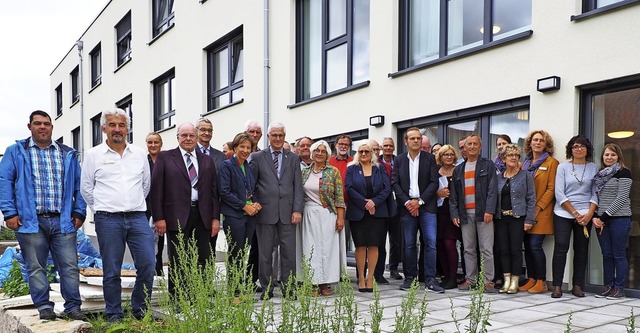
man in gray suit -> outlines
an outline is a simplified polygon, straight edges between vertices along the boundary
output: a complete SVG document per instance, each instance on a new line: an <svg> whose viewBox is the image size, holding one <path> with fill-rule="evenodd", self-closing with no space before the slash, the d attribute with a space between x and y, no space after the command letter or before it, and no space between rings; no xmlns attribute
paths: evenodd
<svg viewBox="0 0 640 333"><path fill-rule="evenodd" d="M296 248L295 225L301 222L304 202L304 197L301 179L300 160L298 156L283 147L285 139L285 126L280 123L271 123L268 129L269 148L252 154L250 165L257 180L256 197L260 199L262 209L257 215L256 234L258 239L259 257L259 280L264 289L261 299L269 299L273 297L273 286L276 281L271 281L272 271L272 251L277 242L280 247L281 279L284 286L293 285L293 281L289 281L296 272ZM284 296L293 296L293 290L285 290Z"/></svg>

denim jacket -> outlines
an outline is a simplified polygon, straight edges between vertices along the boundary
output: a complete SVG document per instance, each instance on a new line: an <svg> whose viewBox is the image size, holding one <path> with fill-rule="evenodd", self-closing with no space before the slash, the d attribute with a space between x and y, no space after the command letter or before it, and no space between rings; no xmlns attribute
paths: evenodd
<svg viewBox="0 0 640 333"><path fill-rule="evenodd" d="M24 233L38 233L39 225L35 202L35 192L30 157L28 151L29 138L24 140L17 140L15 144L8 147L0 163L0 209L6 219L19 215L22 224L17 232ZM77 156L77 151L65 145L58 143L63 153L63 169L64 179L62 204L60 215L61 233L76 233L75 224L71 221L72 217L84 220L86 216L86 204L80 193L80 177L81 171Z"/></svg>
<svg viewBox="0 0 640 333"><path fill-rule="evenodd" d="M533 225L537 223L534 219L534 212L536 204L536 196L533 178L529 172L521 170L510 179L510 186L512 211L514 216L525 217L525 223ZM506 183L507 180L502 173L496 177L498 177L498 209L494 219L502 219L501 206L502 190Z"/></svg>

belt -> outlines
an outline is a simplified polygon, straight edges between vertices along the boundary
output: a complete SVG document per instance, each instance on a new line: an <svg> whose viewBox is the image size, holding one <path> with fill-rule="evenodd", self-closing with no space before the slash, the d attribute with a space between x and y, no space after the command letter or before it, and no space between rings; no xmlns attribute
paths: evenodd
<svg viewBox="0 0 640 333"><path fill-rule="evenodd" d="M502 215L505 216L511 216L515 218L520 218L520 216L514 215L513 211L511 210L502 210Z"/></svg>
<svg viewBox="0 0 640 333"><path fill-rule="evenodd" d="M198 205L198 201L191 201L191 202L190 206L193 207L197 207Z"/></svg>
<svg viewBox="0 0 640 333"><path fill-rule="evenodd" d="M39 216L47 218L60 216L60 213L56 212L45 212L37 214Z"/></svg>

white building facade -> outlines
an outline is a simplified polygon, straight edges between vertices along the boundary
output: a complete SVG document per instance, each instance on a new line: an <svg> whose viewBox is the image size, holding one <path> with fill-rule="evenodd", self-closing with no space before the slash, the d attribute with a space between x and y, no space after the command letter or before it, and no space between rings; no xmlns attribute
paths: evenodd
<svg viewBox="0 0 640 333"><path fill-rule="evenodd" d="M160 0L135 1L111 0L80 38L82 46L74 45L51 74L51 102L58 139L83 151L103 141L98 119L101 111L118 106L132 114L132 143L143 147L146 134L155 130L163 136L165 149L176 147L176 125L206 117L214 123L213 146L219 149L253 119L265 125L278 121L287 125L287 139L291 142L302 136L332 140L339 134L348 133L355 139L394 137L398 151L403 151L402 135L407 127L418 126L435 142L457 144L459 139L473 132L483 137L483 156L494 157L496 135L507 134L521 145L528 131L541 128L551 133L556 145L556 158L563 162L565 142L580 132L593 141L597 164L604 142L618 142L633 173L640 176L640 1L636 0L375 0L238 0L234 1ZM632 190L633 225L629 249L630 267L629 294L640 288L639 247L640 182L635 183ZM595 236L591 240L587 289L602 285L601 252ZM552 237L547 237L548 275L551 279ZM572 281L568 268L564 281ZM382 121L371 126L371 117Z"/></svg>

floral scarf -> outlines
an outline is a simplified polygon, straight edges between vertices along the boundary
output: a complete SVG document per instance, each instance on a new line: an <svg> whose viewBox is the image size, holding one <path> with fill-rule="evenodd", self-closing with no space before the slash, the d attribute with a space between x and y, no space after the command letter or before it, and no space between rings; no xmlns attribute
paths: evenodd
<svg viewBox="0 0 640 333"><path fill-rule="evenodd" d="M530 155L532 156L526 158L524 162L523 161L522 169L525 170L529 171L532 175L533 176L539 167L549 156L548 152L544 152L544 153L540 155L536 161L532 161L534 155Z"/></svg>
<svg viewBox="0 0 640 333"><path fill-rule="evenodd" d="M595 192L599 195L599 193L607 182L621 169L620 163L616 163L613 165L602 169L593 177L593 183L595 188Z"/></svg>
<svg viewBox="0 0 640 333"><path fill-rule="evenodd" d="M506 169L506 165L500 158L500 154L498 154L494 160L494 163L498 173L501 173L505 171Z"/></svg>

